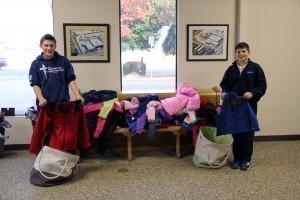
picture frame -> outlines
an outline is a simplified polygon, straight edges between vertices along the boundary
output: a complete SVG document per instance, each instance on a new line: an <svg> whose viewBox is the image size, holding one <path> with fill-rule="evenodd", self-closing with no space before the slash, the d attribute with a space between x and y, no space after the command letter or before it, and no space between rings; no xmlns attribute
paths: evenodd
<svg viewBox="0 0 300 200"><path fill-rule="evenodd" d="M89 24L67 23L63 23L64 41L64 52L66 57L72 62L110 62L110 38L109 24Z"/></svg>
<svg viewBox="0 0 300 200"><path fill-rule="evenodd" d="M229 24L187 24L187 61L228 61L228 40Z"/></svg>

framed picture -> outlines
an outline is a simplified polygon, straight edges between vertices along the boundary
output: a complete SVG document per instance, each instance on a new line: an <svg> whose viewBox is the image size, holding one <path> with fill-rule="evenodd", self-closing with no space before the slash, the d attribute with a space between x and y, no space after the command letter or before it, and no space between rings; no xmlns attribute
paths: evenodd
<svg viewBox="0 0 300 200"><path fill-rule="evenodd" d="M83 24L67 23L63 23L64 39L64 52L66 57L72 62L110 62L109 24Z"/></svg>
<svg viewBox="0 0 300 200"><path fill-rule="evenodd" d="M187 61L224 61L228 60L228 32L229 24L189 24L187 26Z"/></svg>

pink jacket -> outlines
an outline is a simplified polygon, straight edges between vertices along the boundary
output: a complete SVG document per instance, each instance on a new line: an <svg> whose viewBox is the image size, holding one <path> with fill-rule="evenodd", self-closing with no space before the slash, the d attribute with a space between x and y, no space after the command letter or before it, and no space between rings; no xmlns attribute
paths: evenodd
<svg viewBox="0 0 300 200"><path fill-rule="evenodd" d="M156 108L161 109L162 109L162 104L158 101L150 101L147 105L146 113L148 121L149 122L154 122L155 120Z"/></svg>
<svg viewBox="0 0 300 200"><path fill-rule="evenodd" d="M125 100L121 101L121 107L125 110L129 110L130 114L134 114L139 106L139 100L135 97L134 97L130 100L132 101L129 101Z"/></svg>
<svg viewBox="0 0 300 200"><path fill-rule="evenodd" d="M164 109L168 112L169 116L177 113L184 108L187 108L188 111L195 111L199 109L200 107L200 97L198 93L195 89L194 87L189 86L185 83L183 83L178 87L176 96L174 97L168 98L161 100L162 105Z"/></svg>

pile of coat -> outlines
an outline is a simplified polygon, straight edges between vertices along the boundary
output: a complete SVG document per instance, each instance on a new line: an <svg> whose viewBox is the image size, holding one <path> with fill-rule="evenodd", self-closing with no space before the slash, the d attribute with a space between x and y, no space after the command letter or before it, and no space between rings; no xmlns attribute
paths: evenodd
<svg viewBox="0 0 300 200"><path fill-rule="evenodd" d="M12 127L10 123L9 122L5 120L5 114L4 112L0 112L0 158L4 157L3 156L4 149L5 137L5 128L10 128Z"/></svg>
<svg viewBox="0 0 300 200"><path fill-rule="evenodd" d="M111 90L101 90L97 91L93 90L87 92L82 95L85 100L84 111L86 116L88 127L92 140L96 140L95 144L98 153L104 154L114 132L117 127L129 127L129 130L134 134L141 134L146 127L149 140L154 139L155 129L161 127L167 127L179 121L183 121L185 117L189 118L189 123L193 123L196 122L196 112L200 107L200 97L195 88L184 83L182 83L178 88L174 97L159 99L158 94L152 94L140 96L135 96L119 101L116 92ZM180 120L178 120L179 116L185 116Z"/></svg>

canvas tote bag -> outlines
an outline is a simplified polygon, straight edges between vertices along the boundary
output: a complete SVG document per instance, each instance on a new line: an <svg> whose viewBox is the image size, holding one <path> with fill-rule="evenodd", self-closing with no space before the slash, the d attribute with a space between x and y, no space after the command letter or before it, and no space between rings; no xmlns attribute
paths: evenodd
<svg viewBox="0 0 300 200"><path fill-rule="evenodd" d="M78 165L77 164L80 157L78 155L74 155L69 153L52 148L48 146L43 146L42 150L40 151L35 160L34 165L31 171L30 178L30 183L39 186L44 186L42 187L58 185L70 181L73 177L73 173L76 173L78 169ZM72 172L74 168L77 168L76 172Z"/></svg>
<svg viewBox="0 0 300 200"><path fill-rule="evenodd" d="M219 168L225 165L229 155L231 152L231 148L233 141L232 135L228 135L216 136L217 131L215 127L207 126L203 126L201 127L200 127L197 141L194 154L193 159L194 164L198 167L209 168Z"/></svg>

